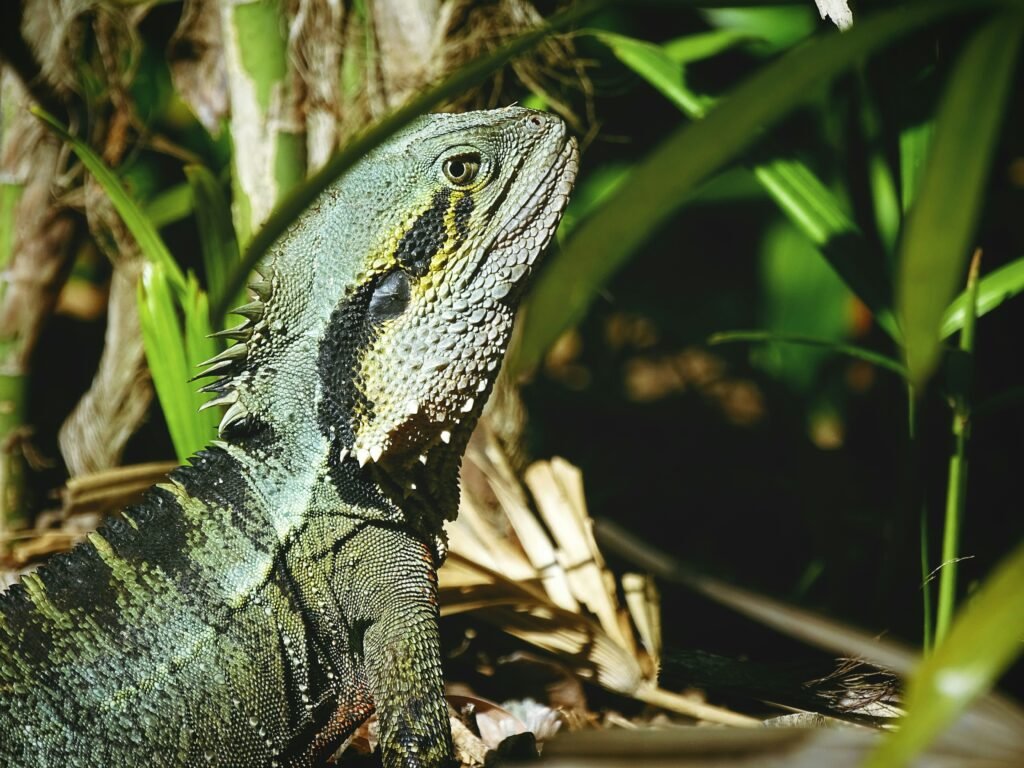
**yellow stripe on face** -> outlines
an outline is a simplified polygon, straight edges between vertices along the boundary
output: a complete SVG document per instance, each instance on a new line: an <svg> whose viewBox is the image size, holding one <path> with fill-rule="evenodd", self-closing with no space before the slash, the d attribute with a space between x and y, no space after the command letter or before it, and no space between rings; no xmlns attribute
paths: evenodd
<svg viewBox="0 0 1024 768"><path fill-rule="evenodd" d="M436 255L443 251L449 239L449 234L445 220L451 206L452 191L447 188L440 188L433 193L429 204L416 218L402 237L394 252L395 261L412 276L419 278L427 274Z"/></svg>
<svg viewBox="0 0 1024 768"><path fill-rule="evenodd" d="M369 451L369 456L374 459L390 447L393 434L417 412L411 404L423 398L421 375L407 368L406 363L396 366L390 349L402 339L416 337L415 326L422 324L425 329L430 323L427 317L438 300L439 288L454 276L452 260L468 239L474 200L471 190L455 190L443 187L433 192L427 205L399 232L388 238L386 246L391 251L387 263L367 274L367 280L386 272L400 269L407 278L404 282L408 303L399 314L383 313L382 319L376 321L358 354L353 380L358 393L351 406L352 429L356 437L356 452ZM397 291L399 281L383 278L372 290L382 291L383 303L394 299L386 291Z"/></svg>

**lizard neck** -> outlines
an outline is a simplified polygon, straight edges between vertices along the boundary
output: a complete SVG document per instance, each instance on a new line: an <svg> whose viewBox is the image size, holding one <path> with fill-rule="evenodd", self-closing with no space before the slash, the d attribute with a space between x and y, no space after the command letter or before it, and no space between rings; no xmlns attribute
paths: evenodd
<svg viewBox="0 0 1024 768"><path fill-rule="evenodd" d="M438 566L447 552L443 523L456 515L459 500L458 459L430 467L418 463L414 482L403 472L400 478L390 473L386 465L370 464L360 467L354 456L342 457L337 442L322 437L318 440L307 439L301 446L297 441L281 439L269 424L264 424L231 443L223 443L218 447L229 455L255 497L281 542L292 540L314 519L337 518L339 535L351 529L352 521L397 527L414 533L431 548Z"/></svg>
<svg viewBox="0 0 1024 768"><path fill-rule="evenodd" d="M359 348L364 343L362 318L368 301L363 290L345 290L343 276L321 282L306 295L295 295L296 285L317 283L312 275L300 282L278 280L272 267L262 285L257 283L259 314L253 314L243 356L231 377L219 383L230 403L221 425L221 437L261 499L281 540L300 529L309 516L339 515L395 525L414 532L433 549L440 561L444 553L443 522L456 516L459 498L458 471L475 416L467 414L457 428L447 432L448 442L433 446L429 452L412 443L406 452L395 452L382 461L363 462L352 450L358 393L353 385ZM295 306L307 310L296 314ZM288 265L293 274L298 265Z"/></svg>
<svg viewBox="0 0 1024 768"><path fill-rule="evenodd" d="M375 340L375 326L367 318L378 282L362 274L366 259L337 257L329 271L322 268L323 231L300 226L289 233L261 269L262 274L251 286L255 300L238 310L246 322L222 334L240 342L209 362L207 374L221 377L205 388L220 395L212 402L228 405L219 432L265 500L279 532L293 530L305 509L325 514L338 512L399 523L416 532L439 552L443 551L443 520L455 518L458 505L458 471L477 413L458 413L454 423L439 424L426 412L410 416L393 449L382 460L354 450L357 426L374 417L374 406L363 394L360 354ZM353 235L346 244L355 254L371 248ZM360 201L346 200L346 215L360 214ZM478 392L482 403L491 385Z"/></svg>

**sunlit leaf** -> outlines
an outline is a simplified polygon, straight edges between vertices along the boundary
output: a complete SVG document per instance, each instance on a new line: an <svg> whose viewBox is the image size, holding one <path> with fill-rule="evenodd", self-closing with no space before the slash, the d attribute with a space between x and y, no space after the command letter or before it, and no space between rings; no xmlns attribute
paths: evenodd
<svg viewBox="0 0 1024 768"><path fill-rule="evenodd" d="M712 8L703 12L712 25L720 29L749 35L763 41L757 47L758 51L765 54L774 53L790 47L813 33L818 26L817 15L809 2L798 5L789 5L777 4L773 7L742 7Z"/></svg>
<svg viewBox="0 0 1024 768"><path fill-rule="evenodd" d="M744 30L727 28L684 36L667 42L660 46L661 50L671 59L678 63L687 63L701 60L712 57L746 42L759 39L756 34Z"/></svg>
<svg viewBox="0 0 1024 768"><path fill-rule="evenodd" d="M899 137L900 160L900 201L903 212L907 212L915 201L919 191L922 173L927 157L934 128L934 120L930 119L921 121L902 130Z"/></svg>
<svg viewBox="0 0 1024 768"><path fill-rule="evenodd" d="M976 310L979 317L995 309L1003 303L1024 291L1024 256L997 269L981 278L978 285L977 304ZM966 290L948 306L943 316L940 334L942 338L947 338L962 328L966 316L967 296Z"/></svg>
<svg viewBox="0 0 1024 768"><path fill-rule="evenodd" d="M803 162L790 158L780 157L752 166L754 176L790 219L820 250L833 269L876 315L881 326L894 337L898 337L887 289L888 277L876 268L874 275L868 271L866 256L870 247L837 198ZM595 33L597 38L609 47L621 61L640 75L690 117L703 117L715 100L691 90L686 83L685 70L678 62L678 55L669 54L668 45L681 45L687 38L660 47L646 42L608 33ZM735 39L733 35L716 40L720 48ZM706 43L701 50L717 50Z"/></svg>
<svg viewBox="0 0 1024 768"><path fill-rule="evenodd" d="M217 408L199 410L200 406L209 400L211 396L197 391L198 385L190 380L196 375L200 363L211 358L219 352L221 348L217 340L210 337L213 332L207 294L201 290L194 275L189 274L186 291L182 301L184 336L186 356L189 372L182 395L187 391L190 396L190 410L195 414L196 424L195 429L200 435L201 444L205 445L216 436L221 413Z"/></svg>
<svg viewBox="0 0 1024 768"><path fill-rule="evenodd" d="M173 290L161 264L148 266L139 288L139 316L146 356L154 384L179 461L184 461L207 443L216 434L211 428L215 422L209 412L199 413L198 408L208 397L196 392L197 386L189 381L196 373L195 364L202 361L190 359L190 354L204 354L207 340L200 342L197 338L209 332L207 307L192 277L182 293ZM185 295L187 329L183 331L176 298Z"/></svg>
<svg viewBox="0 0 1024 768"><path fill-rule="evenodd" d="M193 201L191 192L187 183L181 183L168 188L154 197L146 203L143 212L147 218L155 228L159 229L181 220L190 215L193 209Z"/></svg>
<svg viewBox="0 0 1024 768"><path fill-rule="evenodd" d="M761 239L759 258L759 325L766 330L777 333L802 335L843 342L851 330L854 300L845 284L821 257L811 242L787 222L779 220L768 228ZM804 345L769 345L756 350L750 360L797 391L808 393L817 384L819 370L829 354L822 349Z"/></svg>
<svg viewBox="0 0 1024 768"><path fill-rule="evenodd" d="M663 47L644 41L613 33L601 31L593 33L596 38L610 49L620 61L642 77L687 115L691 117L703 117L714 101L711 97L697 94L686 85L683 65L685 58L674 57Z"/></svg>
<svg viewBox="0 0 1024 768"><path fill-rule="evenodd" d="M985 23L968 42L955 67L940 108L926 168L922 177L919 197L911 211L901 246L898 287L898 306L905 337L906 358L912 381L919 389L935 369L940 353L940 327L945 309L963 281L964 267L972 244L971 239L983 199L984 187L1016 61L1024 16L1016 13L1002 14Z"/></svg>
<svg viewBox="0 0 1024 768"><path fill-rule="evenodd" d="M1024 547L1022 543L992 574L957 617L948 635L922 663L910 680L905 697L906 716L897 730L891 734L867 764L871 768L892 768L905 765L949 725L971 702L990 688L1024 648Z"/></svg>

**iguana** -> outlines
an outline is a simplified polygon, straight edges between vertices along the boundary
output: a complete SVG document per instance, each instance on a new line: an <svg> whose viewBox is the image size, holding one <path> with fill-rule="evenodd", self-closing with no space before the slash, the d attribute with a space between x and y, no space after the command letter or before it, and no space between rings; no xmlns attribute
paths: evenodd
<svg viewBox="0 0 1024 768"><path fill-rule="evenodd" d="M376 709L384 766L441 766L451 761L452 746L440 664L436 570L445 556L443 524L457 513L460 458L498 370L524 284L555 229L577 172L577 147L559 119L515 106L500 110L424 116L371 153L324 193L275 244L250 287L256 299L238 310L245 322L223 334L238 342L207 363L216 403L228 406L219 427L219 439L68 554L56 556L0 598L0 764L7 766L316 766Z"/></svg>

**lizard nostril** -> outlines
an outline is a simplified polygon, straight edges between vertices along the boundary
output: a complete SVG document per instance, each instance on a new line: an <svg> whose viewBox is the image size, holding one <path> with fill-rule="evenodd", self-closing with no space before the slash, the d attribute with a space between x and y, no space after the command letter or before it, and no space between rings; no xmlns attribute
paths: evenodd
<svg viewBox="0 0 1024 768"><path fill-rule="evenodd" d="M537 131L541 130L544 126L545 122L543 118L540 115L534 114L527 117L527 122L531 129Z"/></svg>

